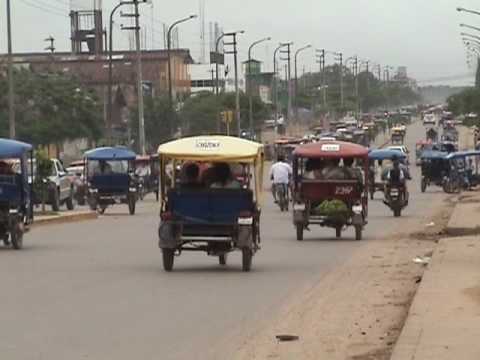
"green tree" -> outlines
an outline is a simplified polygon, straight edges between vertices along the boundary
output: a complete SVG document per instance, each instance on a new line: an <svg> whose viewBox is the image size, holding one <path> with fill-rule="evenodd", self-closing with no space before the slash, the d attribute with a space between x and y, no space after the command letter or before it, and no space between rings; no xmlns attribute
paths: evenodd
<svg viewBox="0 0 480 360"><path fill-rule="evenodd" d="M95 93L82 87L76 79L62 74L40 74L24 69L14 72L14 78L16 91L15 95L17 135L19 139L38 145L57 144L67 140L82 138L87 138L95 140L101 137L103 127L102 118L103 111ZM8 116L7 81L6 77L0 77L0 136L8 137Z"/></svg>

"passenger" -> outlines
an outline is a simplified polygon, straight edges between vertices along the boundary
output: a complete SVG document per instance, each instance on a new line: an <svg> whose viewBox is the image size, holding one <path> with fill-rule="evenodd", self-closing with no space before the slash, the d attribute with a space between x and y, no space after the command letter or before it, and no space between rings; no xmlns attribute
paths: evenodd
<svg viewBox="0 0 480 360"><path fill-rule="evenodd" d="M323 178L324 162L322 159L310 159L306 161L305 170L306 172L305 177L306 179L315 180L322 180Z"/></svg>
<svg viewBox="0 0 480 360"><path fill-rule="evenodd" d="M237 189L241 189L241 185L238 181L233 179L232 173L230 167L228 163L222 163L217 163L213 166L215 177L215 182L212 183L210 187L212 188Z"/></svg>
<svg viewBox="0 0 480 360"><path fill-rule="evenodd" d="M101 175L108 175L113 173L111 165L106 161L105 160L101 160L98 162L98 166L94 169L94 174Z"/></svg>
<svg viewBox="0 0 480 360"><path fill-rule="evenodd" d="M1 162L0 160L0 175L14 175L14 172L11 165L7 162L2 160Z"/></svg>
<svg viewBox="0 0 480 360"><path fill-rule="evenodd" d="M354 159L352 158L347 158L343 160L344 167L344 171L347 178L347 179L352 180L356 180L362 183L363 183L363 174L361 170L357 167L354 167Z"/></svg>
<svg viewBox="0 0 480 360"><path fill-rule="evenodd" d="M276 163L272 165L270 172L270 177L272 184L271 189L275 204L278 200L276 197L278 187L284 187L288 199L288 191L291 178L293 171L290 165L285 161L285 157L283 155L279 155Z"/></svg>
<svg viewBox="0 0 480 360"><path fill-rule="evenodd" d="M183 170L183 180L181 184L181 188L184 189L198 189L202 188L202 184L199 181L200 168L199 167L196 163L190 163L186 164Z"/></svg>
<svg viewBox="0 0 480 360"><path fill-rule="evenodd" d="M340 159L338 158L333 158L335 159L330 159L327 161L327 165L322 172L322 175L325 180L344 180L345 178L345 174L342 168L340 168Z"/></svg>

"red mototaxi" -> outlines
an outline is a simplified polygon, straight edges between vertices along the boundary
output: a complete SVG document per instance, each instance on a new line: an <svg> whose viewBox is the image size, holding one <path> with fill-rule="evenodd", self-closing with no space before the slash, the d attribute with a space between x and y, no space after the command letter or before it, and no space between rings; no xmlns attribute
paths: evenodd
<svg viewBox="0 0 480 360"><path fill-rule="evenodd" d="M341 141L321 141L319 142L298 146L294 152L293 168L294 204L293 220L297 231L297 240L303 240L303 232L309 225L314 224L324 227L335 228L337 238L341 237L342 230L347 226L353 226L355 230L355 236L357 240L361 240L364 227L367 223L368 209L368 149L360 145ZM363 179L363 184L358 180L331 180L305 179L304 174L304 163L309 159L344 159L351 158L362 163ZM348 213L343 222L324 216L320 216L311 211L325 200L340 200L347 205Z"/></svg>

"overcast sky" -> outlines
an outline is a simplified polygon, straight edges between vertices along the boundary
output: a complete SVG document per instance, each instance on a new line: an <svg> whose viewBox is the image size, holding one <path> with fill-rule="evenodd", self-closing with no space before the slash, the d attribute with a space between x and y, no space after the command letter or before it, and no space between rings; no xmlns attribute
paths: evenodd
<svg viewBox="0 0 480 360"><path fill-rule="evenodd" d="M218 22L225 31L246 30L239 40L241 61L246 59L248 46L253 41L268 36L274 38L269 44L258 46L254 51L254 56L263 61L266 70L272 70L272 51L279 42L292 41L299 47L310 43L316 48L325 48L332 51L342 51L346 57L358 54L362 58L384 65L408 67L409 75L419 80L429 80L447 77L463 77L456 83L471 83L472 79L464 78L471 71L466 64L466 52L461 40L459 23L463 22L480 27L480 16L456 12L455 7L460 6L480 11L480 2L476 0L298 0L292 1L280 0L205 0L205 16L207 43L208 48L209 22ZM70 24L67 16L70 6L70 0L12 0L14 52L42 51L47 45L43 40L51 34L55 39L58 52L70 50L69 36ZM199 13L199 0L154 0L153 10L149 5L142 5L142 23L147 32L147 47L163 48L162 23L169 23L187 15ZM190 48L195 60L200 60L201 48L200 21L194 20L180 26L180 46ZM316 69L313 49L301 54L300 69L308 71ZM0 51L6 52L5 1L1 1L0 19L4 37L0 42ZM117 28L115 35L117 39L115 47L129 47L128 33ZM106 27L109 11L119 0L103 0L104 20ZM94 0L73 0L78 4L93 4ZM117 23L126 23L125 19L117 18Z"/></svg>

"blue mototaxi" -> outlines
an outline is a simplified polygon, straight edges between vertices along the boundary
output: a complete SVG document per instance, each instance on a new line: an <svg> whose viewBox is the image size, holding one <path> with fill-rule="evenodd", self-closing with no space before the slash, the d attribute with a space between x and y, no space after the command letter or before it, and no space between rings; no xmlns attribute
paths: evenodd
<svg viewBox="0 0 480 360"><path fill-rule="evenodd" d="M449 171L449 167L447 159L448 153L434 150L430 150L422 152L421 161L421 172L422 176L421 185L421 191L425 192L429 186L433 184L437 186L443 187L446 192L449 186L447 182Z"/></svg>
<svg viewBox="0 0 480 360"><path fill-rule="evenodd" d="M376 181L376 173L377 169L381 169L384 161L390 161L396 158L403 162L407 159L405 154L401 152L396 150L382 149L378 149L370 151L368 156L369 160L369 188L370 198L373 200L375 192L379 191L383 192L385 185L383 181Z"/></svg>
<svg viewBox="0 0 480 360"><path fill-rule="evenodd" d="M480 151L474 150L470 151L466 151L451 153L446 158L450 170L448 178L449 182L454 186L453 190L459 192L462 188L467 189L476 186L480 183L479 169Z"/></svg>
<svg viewBox="0 0 480 360"><path fill-rule="evenodd" d="M129 214L134 216L137 198L137 186L135 178L135 164L136 154L132 151L124 147L103 147L88 151L84 155L86 164L85 169L85 179L87 179L88 195L88 202L91 209L103 214L107 207L119 203L128 204Z"/></svg>
<svg viewBox="0 0 480 360"><path fill-rule="evenodd" d="M0 239L2 239L5 245L10 245L17 250L23 248L23 235L28 226L33 223L33 205L32 201L33 195L33 186L29 185L29 175L28 166L30 166L30 173L33 173L33 150L32 145L17 141L6 139L0 139Z"/></svg>

